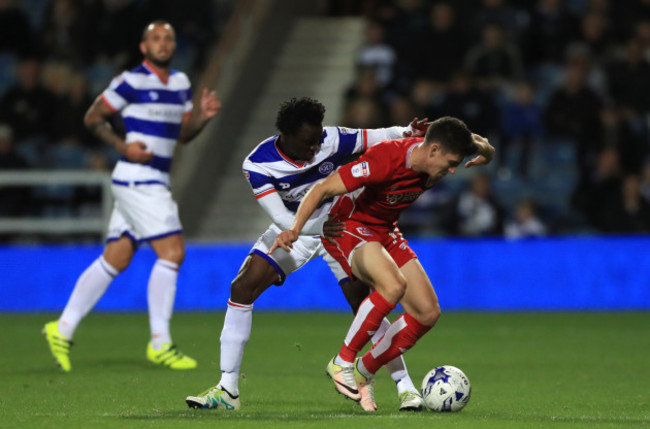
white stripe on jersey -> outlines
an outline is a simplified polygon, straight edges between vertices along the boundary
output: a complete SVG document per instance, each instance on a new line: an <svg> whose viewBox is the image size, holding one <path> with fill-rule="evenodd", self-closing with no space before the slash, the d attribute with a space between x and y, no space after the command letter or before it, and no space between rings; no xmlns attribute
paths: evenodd
<svg viewBox="0 0 650 429"><path fill-rule="evenodd" d="M169 183L169 173L163 169L168 168L176 146L184 114L192 110L192 98L190 81L184 73L172 70L166 83L143 62L140 66L125 72L114 78L108 88L102 93L102 97L111 108L121 113L127 131L126 142L143 141L149 151L153 152L158 161L167 159L167 161L150 166L119 161L113 172L113 179L126 182L156 180Z"/></svg>
<svg viewBox="0 0 650 429"><path fill-rule="evenodd" d="M276 190L287 208L294 213L303 197L315 183L328 176L349 160L349 156L363 152L367 144L364 130L333 127L324 127L323 142L319 150L311 161L300 164L287 159L279 150L276 145L277 136L268 139L258 145L248 156L244 161L243 166L244 173L252 188L254 195L258 196L272 189ZM327 215L330 204L325 204L314 212L311 218L315 218Z"/></svg>

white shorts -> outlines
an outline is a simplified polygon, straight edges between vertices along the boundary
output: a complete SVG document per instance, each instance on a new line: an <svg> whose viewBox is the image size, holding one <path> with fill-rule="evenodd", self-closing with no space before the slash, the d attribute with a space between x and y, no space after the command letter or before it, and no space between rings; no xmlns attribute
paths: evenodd
<svg viewBox="0 0 650 429"><path fill-rule="evenodd" d="M108 228L107 241L115 241L125 234L134 242L148 241L183 232L179 217L177 204L172 198L170 190L162 184L151 184L131 186L124 186L113 184L112 190L115 201Z"/></svg>
<svg viewBox="0 0 650 429"><path fill-rule="evenodd" d="M291 252L287 252L280 248L276 249L271 255L266 254L275 241L276 236L282 231L273 223L260 237L251 249L250 253L259 255L268 261L276 270L280 278L276 285L282 285L287 276L300 268L309 261L321 255L329 266L339 283L343 280L347 280L348 276L338 262L328 254L321 242L320 236L307 236L301 235L293 245Z"/></svg>

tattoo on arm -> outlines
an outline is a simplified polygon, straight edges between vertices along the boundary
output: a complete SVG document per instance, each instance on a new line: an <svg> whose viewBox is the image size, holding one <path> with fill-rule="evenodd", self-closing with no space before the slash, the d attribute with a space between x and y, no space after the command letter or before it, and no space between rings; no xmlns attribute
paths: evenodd
<svg viewBox="0 0 650 429"><path fill-rule="evenodd" d="M103 142L113 146L119 151L121 148L122 139L114 132L111 126L106 120L101 120L90 123L87 127L89 131Z"/></svg>

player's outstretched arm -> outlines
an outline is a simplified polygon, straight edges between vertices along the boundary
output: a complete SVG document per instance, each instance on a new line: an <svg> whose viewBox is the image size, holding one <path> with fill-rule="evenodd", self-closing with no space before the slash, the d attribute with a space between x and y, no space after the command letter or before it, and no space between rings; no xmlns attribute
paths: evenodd
<svg viewBox="0 0 650 429"><path fill-rule="evenodd" d="M292 247L292 243L297 240L305 224L322 201L328 198L343 194L348 192L338 172L336 172L325 179L313 186L302 200L299 206L291 229L281 232L277 237L275 242L268 253L272 253L276 248L280 247L289 252Z"/></svg>
<svg viewBox="0 0 650 429"><path fill-rule="evenodd" d="M488 164L494 157L495 152L495 148L489 144L489 140L477 134L472 134L473 139L476 144L478 148L477 155L465 164L466 168Z"/></svg>
<svg viewBox="0 0 650 429"><path fill-rule="evenodd" d="M216 116L221 107L221 103L218 99L215 91L210 91L206 88L203 88L202 94L198 111L193 111L189 114L185 116L181 125L181 131L179 137L179 142L183 143L187 143L193 139L203 128L209 120Z"/></svg>

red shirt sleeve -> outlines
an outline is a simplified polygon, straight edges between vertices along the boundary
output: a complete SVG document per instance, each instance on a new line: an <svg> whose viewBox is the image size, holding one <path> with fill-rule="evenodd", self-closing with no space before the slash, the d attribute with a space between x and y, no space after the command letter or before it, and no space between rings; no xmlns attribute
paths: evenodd
<svg viewBox="0 0 650 429"><path fill-rule="evenodd" d="M390 142L384 142L370 148L356 160L341 167L338 171L348 192L350 192L372 183L376 183L384 181L388 178L391 171L391 159L389 147Z"/></svg>

